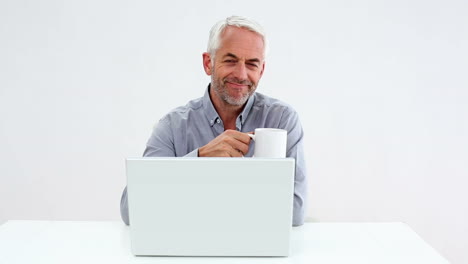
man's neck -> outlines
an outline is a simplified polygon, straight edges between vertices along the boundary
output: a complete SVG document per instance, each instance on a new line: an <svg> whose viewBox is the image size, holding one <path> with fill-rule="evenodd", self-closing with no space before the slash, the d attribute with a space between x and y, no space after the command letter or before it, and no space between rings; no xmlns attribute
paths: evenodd
<svg viewBox="0 0 468 264"><path fill-rule="evenodd" d="M243 110L246 104L246 103L240 106L237 106L229 104L218 97L215 93L211 87L209 93L211 101L212 102L215 109L223 122L225 131L226 130L231 129L236 130L236 120L238 116Z"/></svg>

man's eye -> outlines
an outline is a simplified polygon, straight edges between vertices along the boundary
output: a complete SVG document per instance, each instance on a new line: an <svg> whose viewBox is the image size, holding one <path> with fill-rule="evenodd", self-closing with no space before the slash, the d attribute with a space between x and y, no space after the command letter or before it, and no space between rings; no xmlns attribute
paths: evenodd
<svg viewBox="0 0 468 264"><path fill-rule="evenodd" d="M249 66L257 68L259 66L257 64L253 63L247 63L248 66L249 64Z"/></svg>
<svg viewBox="0 0 468 264"><path fill-rule="evenodd" d="M226 60L223 62L230 63L235 63L235 61L233 60Z"/></svg>

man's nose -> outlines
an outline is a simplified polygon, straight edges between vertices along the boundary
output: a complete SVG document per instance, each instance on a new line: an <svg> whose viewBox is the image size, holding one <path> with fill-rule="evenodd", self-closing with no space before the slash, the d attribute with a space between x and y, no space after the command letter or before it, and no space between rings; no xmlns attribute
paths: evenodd
<svg viewBox="0 0 468 264"><path fill-rule="evenodd" d="M247 71L246 67L244 63L238 63L235 68L235 69L233 73L235 77L241 80L246 80L247 78Z"/></svg>

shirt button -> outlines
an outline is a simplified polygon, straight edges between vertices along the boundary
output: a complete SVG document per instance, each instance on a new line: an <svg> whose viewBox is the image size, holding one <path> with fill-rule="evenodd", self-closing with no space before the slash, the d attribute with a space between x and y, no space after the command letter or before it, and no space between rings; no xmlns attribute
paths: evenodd
<svg viewBox="0 0 468 264"><path fill-rule="evenodd" d="M217 119L217 123L219 124L221 122L220 119Z"/></svg>

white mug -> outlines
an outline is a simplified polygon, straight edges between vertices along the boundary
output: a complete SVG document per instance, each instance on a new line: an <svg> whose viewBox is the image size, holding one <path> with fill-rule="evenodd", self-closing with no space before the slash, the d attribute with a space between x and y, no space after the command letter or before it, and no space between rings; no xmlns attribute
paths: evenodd
<svg viewBox="0 0 468 264"><path fill-rule="evenodd" d="M256 128L255 131L255 135L251 134L247 134L255 141L254 157L275 158L286 158L287 135L287 131L282 129L270 128Z"/></svg>

